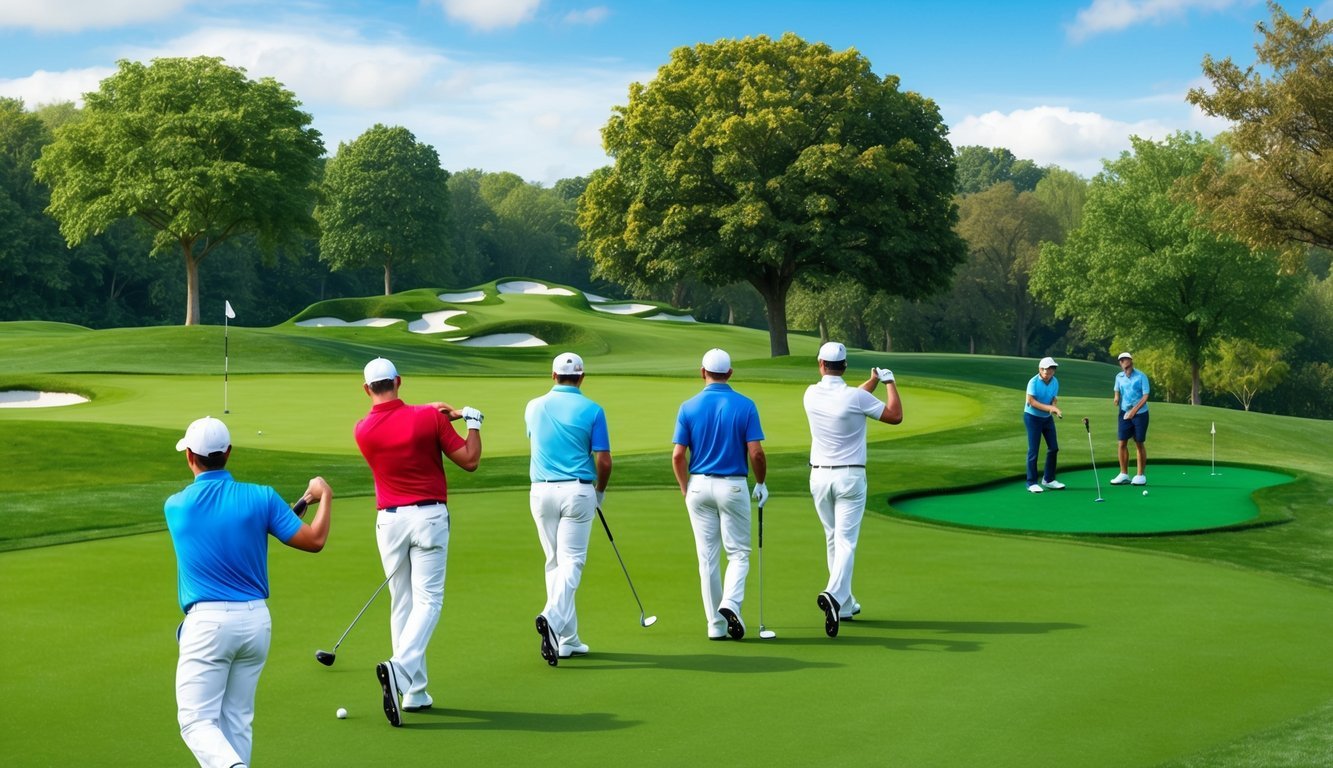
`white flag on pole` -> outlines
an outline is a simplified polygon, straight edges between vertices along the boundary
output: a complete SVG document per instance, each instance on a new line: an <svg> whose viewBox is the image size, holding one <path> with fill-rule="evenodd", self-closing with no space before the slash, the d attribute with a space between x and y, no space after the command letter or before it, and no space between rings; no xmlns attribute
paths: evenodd
<svg viewBox="0 0 1333 768"><path fill-rule="evenodd" d="M1212 424L1210 430L1210 434L1214 434L1215 436L1216 431L1215 426L1215 422L1212 422Z"/></svg>
<svg viewBox="0 0 1333 768"><path fill-rule="evenodd" d="M228 319L235 319L236 315L228 299L225 303L225 314Z"/></svg>

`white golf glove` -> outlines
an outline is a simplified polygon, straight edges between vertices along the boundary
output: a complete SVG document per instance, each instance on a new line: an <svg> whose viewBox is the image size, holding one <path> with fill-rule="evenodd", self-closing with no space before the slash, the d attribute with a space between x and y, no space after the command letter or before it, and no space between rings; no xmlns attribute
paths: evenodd
<svg viewBox="0 0 1333 768"><path fill-rule="evenodd" d="M759 507L763 507L769 497L769 493L765 483L756 483L753 490L752 497L756 500Z"/></svg>
<svg viewBox="0 0 1333 768"><path fill-rule="evenodd" d="M895 381L894 373L890 369L884 368L874 368L875 372L881 383L891 383Z"/></svg>
<svg viewBox="0 0 1333 768"><path fill-rule="evenodd" d="M605 490L601 490L599 491L595 491L596 501L597 506L599 509L603 506L605 495Z"/></svg>
<svg viewBox="0 0 1333 768"><path fill-rule="evenodd" d="M470 430L480 430L482 422L484 418L482 413L478 409L471 407L464 407L461 412L467 428Z"/></svg>

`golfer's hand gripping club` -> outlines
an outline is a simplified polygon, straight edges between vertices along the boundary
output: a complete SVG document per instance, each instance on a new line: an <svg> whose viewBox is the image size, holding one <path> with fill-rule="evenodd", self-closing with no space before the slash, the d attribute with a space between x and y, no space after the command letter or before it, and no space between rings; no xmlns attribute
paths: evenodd
<svg viewBox="0 0 1333 768"><path fill-rule="evenodd" d="M478 409L468 406L461 409L461 416L464 420L467 428L470 430L480 430L484 418L482 413Z"/></svg>
<svg viewBox="0 0 1333 768"><path fill-rule="evenodd" d="M893 373L890 369L877 367L872 370L881 383L892 383L896 381Z"/></svg>
<svg viewBox="0 0 1333 768"><path fill-rule="evenodd" d="M756 501L759 508L762 509L766 502L769 496L769 493L765 483L756 483L756 484L753 490L752 496Z"/></svg>

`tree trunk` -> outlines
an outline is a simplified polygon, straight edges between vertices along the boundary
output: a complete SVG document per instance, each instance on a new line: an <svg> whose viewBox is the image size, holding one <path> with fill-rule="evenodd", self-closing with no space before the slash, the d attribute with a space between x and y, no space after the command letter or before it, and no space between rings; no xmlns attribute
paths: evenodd
<svg viewBox="0 0 1333 768"><path fill-rule="evenodd" d="M787 294L785 288L772 290L771 295L763 290L759 291L765 302L766 317L770 335L770 353L772 357L784 356L790 354L787 335L786 302Z"/></svg>
<svg viewBox="0 0 1333 768"><path fill-rule="evenodd" d="M821 344L827 343L830 340L827 323L825 319L821 317L818 322L819 335Z"/></svg>
<svg viewBox="0 0 1333 768"><path fill-rule="evenodd" d="M1201 387L1200 364L1198 360L1191 360L1191 366L1192 378L1190 400L1191 405L1201 405Z"/></svg>
<svg viewBox="0 0 1333 768"><path fill-rule="evenodd" d="M684 280L676 282L673 286L671 304L674 307L680 308L684 306L688 288Z"/></svg>
<svg viewBox="0 0 1333 768"><path fill-rule="evenodd" d="M192 248L192 243L182 243L183 253L187 275L187 301L185 326L198 325L200 321L199 292L198 261L193 257Z"/></svg>
<svg viewBox="0 0 1333 768"><path fill-rule="evenodd" d="M893 350L892 345L892 339L891 332L886 328L884 333L885 335L885 351L888 353L892 353Z"/></svg>
<svg viewBox="0 0 1333 768"><path fill-rule="evenodd" d="M392 284L391 267L390 262L386 261L384 267L384 295L388 296L392 294Z"/></svg>

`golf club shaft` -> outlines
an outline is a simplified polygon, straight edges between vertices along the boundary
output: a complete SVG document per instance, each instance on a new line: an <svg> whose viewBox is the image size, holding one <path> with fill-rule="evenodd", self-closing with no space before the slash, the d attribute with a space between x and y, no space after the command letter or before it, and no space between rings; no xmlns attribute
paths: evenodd
<svg viewBox="0 0 1333 768"><path fill-rule="evenodd" d="M1086 417L1083 422L1087 431L1090 451L1090 456L1094 478L1096 483L1098 500L1101 496L1099 476L1097 474L1095 462L1095 455L1088 420Z"/></svg>
<svg viewBox="0 0 1333 768"><path fill-rule="evenodd" d="M630 588L641 613L641 619L645 613L643 605L637 594L627 569L617 547L604 515L598 506L596 511L615 553L625 575Z"/></svg>
<svg viewBox="0 0 1333 768"><path fill-rule="evenodd" d="M362 616L397 572L397 569L380 584L343 633L334 645L332 652L335 653L340 645L353 628L359 621Z"/></svg>
<svg viewBox="0 0 1333 768"><path fill-rule="evenodd" d="M764 508L761 504L758 508L758 551L759 601L759 621L761 633L764 631L763 610L763 517Z"/></svg>

